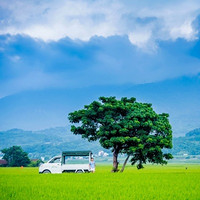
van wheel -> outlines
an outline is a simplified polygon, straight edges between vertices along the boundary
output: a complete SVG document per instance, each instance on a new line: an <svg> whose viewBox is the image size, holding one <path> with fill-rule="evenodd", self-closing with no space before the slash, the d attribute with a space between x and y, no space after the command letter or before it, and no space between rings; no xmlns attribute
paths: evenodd
<svg viewBox="0 0 200 200"><path fill-rule="evenodd" d="M84 173L84 171L80 169L75 172L77 173Z"/></svg>
<svg viewBox="0 0 200 200"><path fill-rule="evenodd" d="M45 174L47 174L52 173L48 170L44 170L43 173Z"/></svg>

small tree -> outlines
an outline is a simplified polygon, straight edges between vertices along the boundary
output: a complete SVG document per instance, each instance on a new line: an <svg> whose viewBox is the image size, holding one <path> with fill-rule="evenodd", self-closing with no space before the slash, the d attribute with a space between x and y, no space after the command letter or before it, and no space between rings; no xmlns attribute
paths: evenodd
<svg viewBox="0 0 200 200"><path fill-rule="evenodd" d="M23 166L27 166L30 162L30 159L28 158L28 154L22 150L23 149L19 146L11 146L13 147L3 149L3 150L0 151L3 153L4 153L3 159L4 159L8 162L8 166L13 167Z"/></svg>
<svg viewBox="0 0 200 200"><path fill-rule="evenodd" d="M161 150L163 148L172 148L172 133L167 114L163 114L159 115L152 109L151 104L141 103L136 102L136 98L122 98L118 100L114 97L99 97L100 102L95 101L90 104L85 106L84 109L73 112L69 114L69 119L71 123L76 123L76 125L72 125L71 130L74 134L80 134L84 138L86 138L90 141L94 141L98 139L100 143L104 148L113 150L113 172L118 171L118 157L119 153L126 153L128 156L124 164L124 168L129 156L132 156L132 165L139 161L138 168L139 169L143 166L141 165L147 161L155 163L166 163L166 159L171 158L170 154L163 154Z"/></svg>
<svg viewBox="0 0 200 200"><path fill-rule="evenodd" d="M32 162L27 166L30 167L40 167L38 166L42 163L45 163L40 159L34 159L30 161Z"/></svg>

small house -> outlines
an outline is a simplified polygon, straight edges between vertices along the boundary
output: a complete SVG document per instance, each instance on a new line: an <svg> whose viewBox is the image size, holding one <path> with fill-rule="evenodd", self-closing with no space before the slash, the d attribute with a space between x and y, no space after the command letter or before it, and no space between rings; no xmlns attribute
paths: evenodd
<svg viewBox="0 0 200 200"><path fill-rule="evenodd" d="M0 159L0 167L6 166L8 164L6 160L2 159Z"/></svg>

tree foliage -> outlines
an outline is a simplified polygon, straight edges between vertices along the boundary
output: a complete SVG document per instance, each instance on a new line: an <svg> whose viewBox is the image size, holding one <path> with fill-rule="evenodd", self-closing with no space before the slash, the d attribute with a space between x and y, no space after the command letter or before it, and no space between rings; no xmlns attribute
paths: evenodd
<svg viewBox="0 0 200 200"><path fill-rule="evenodd" d="M125 153L129 156L131 156L131 164L137 164L138 169L142 168L144 163L148 162L155 163L166 164L168 159L172 158L172 154L164 154L162 151L163 148L172 148L172 131L168 119L169 115L164 113L162 114L157 114L153 109L151 104L136 102L136 98L122 98L118 100L114 97L100 97L98 101L94 101L89 105L85 105L83 109L70 113L69 118L70 122L76 124L71 126L71 131L75 134L79 134L91 141L99 140L100 144L107 149L111 149L113 153L113 171L118 171L118 162L117 158L119 153Z"/></svg>
<svg viewBox="0 0 200 200"><path fill-rule="evenodd" d="M23 166L27 166L30 162L30 159L28 158L28 154L22 150L23 149L19 146L11 146L13 147L3 149L3 150L0 151L3 153L4 153L3 159L4 159L8 162L8 166L13 167Z"/></svg>
<svg viewBox="0 0 200 200"><path fill-rule="evenodd" d="M41 163L45 163L41 160L39 159L35 160L31 160L30 165L29 163L28 167L39 167Z"/></svg>

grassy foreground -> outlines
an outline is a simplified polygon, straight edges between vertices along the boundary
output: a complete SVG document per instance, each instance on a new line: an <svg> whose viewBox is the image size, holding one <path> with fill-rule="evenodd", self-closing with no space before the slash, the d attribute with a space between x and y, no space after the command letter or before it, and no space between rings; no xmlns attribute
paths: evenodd
<svg viewBox="0 0 200 200"><path fill-rule="evenodd" d="M196 200L200 199L200 165L187 165L187 170L185 165L174 165L171 164L166 166L146 166L145 169L139 170L133 167L129 166L125 169L124 173L110 173L111 166L98 166L95 174L75 174L71 173L67 174L38 174L38 168L0 168L0 200L27 200L31 199L38 200L45 200L64 199L69 200L104 199L109 200L113 199L120 200L131 199L144 200L153 199L158 200L158 199L166 200L164 199L173 200Z"/></svg>

